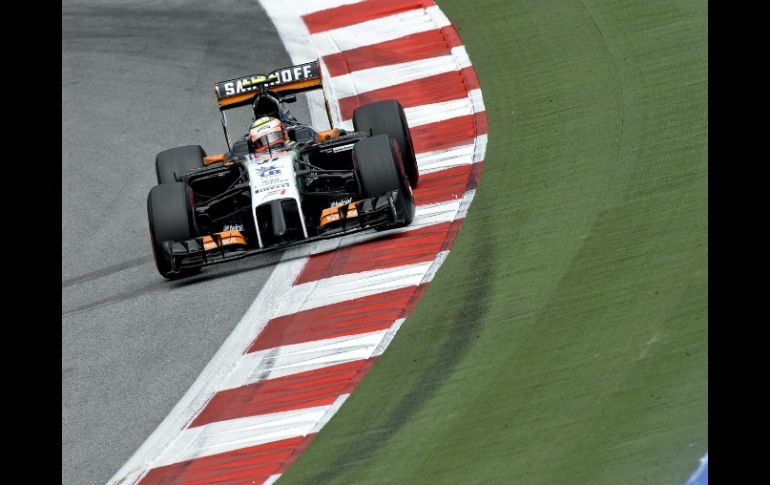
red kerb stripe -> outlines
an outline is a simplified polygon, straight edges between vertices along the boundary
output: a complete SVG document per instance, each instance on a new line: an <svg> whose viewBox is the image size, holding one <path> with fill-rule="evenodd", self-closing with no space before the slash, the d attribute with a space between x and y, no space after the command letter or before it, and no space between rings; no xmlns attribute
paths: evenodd
<svg viewBox="0 0 770 485"><path fill-rule="evenodd" d="M476 136L487 133L486 116L481 113L462 116L410 128L416 154L445 149L457 146L473 143Z"/></svg>
<svg viewBox="0 0 770 485"><path fill-rule="evenodd" d="M469 183L473 165L463 165L423 175L420 176L419 183L417 187L414 191L415 198L418 205L437 203L449 200L461 198L464 194Z"/></svg>
<svg viewBox="0 0 770 485"><path fill-rule="evenodd" d="M412 286L322 307L303 311L270 320L247 351L252 352L284 345L288 345L365 333L389 328L416 292L417 287Z"/></svg>
<svg viewBox="0 0 770 485"><path fill-rule="evenodd" d="M434 259L437 253L442 250L444 243L451 235L452 223L447 222L391 235L375 240L349 246L311 256L295 284L300 284L340 275L389 268L430 261Z"/></svg>
<svg viewBox="0 0 770 485"><path fill-rule="evenodd" d="M466 73L473 68L464 68L461 70L435 75L400 84L340 99L339 103L341 111L342 119L351 119L355 108L366 103L389 99L396 99L406 108L416 106L453 100L466 97L469 90L477 89L478 85L472 82L473 78Z"/></svg>
<svg viewBox="0 0 770 485"><path fill-rule="evenodd" d="M218 392L214 396L190 425L191 428L219 421L332 404L340 395L351 392L373 363L375 359L367 359L272 379Z"/></svg>
<svg viewBox="0 0 770 485"><path fill-rule="evenodd" d="M445 27L440 29L418 33L411 35L377 44L364 46L334 54L324 56L323 59L329 71L330 76L340 76L354 71L436 57L450 54L452 48L463 45L452 27Z"/></svg>
<svg viewBox="0 0 770 485"><path fill-rule="evenodd" d="M140 482L143 485L151 485L212 484L261 483L274 474L282 473L308 445L316 435L310 434L303 437L292 438L218 454L188 460L152 469Z"/></svg>
<svg viewBox="0 0 770 485"><path fill-rule="evenodd" d="M324 10L305 15L302 17L310 33L312 34L344 27L412 10L429 7L435 5L434 1L426 0L365 0L365 1Z"/></svg>

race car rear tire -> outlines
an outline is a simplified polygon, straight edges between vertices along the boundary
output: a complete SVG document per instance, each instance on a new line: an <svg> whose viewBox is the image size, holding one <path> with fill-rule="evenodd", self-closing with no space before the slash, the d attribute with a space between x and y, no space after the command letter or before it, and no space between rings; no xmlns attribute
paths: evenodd
<svg viewBox="0 0 770 485"><path fill-rule="evenodd" d="M411 135L403 108L397 100L385 100L360 106L354 110L353 119L354 131L369 132L373 135L388 134L397 141L404 164L404 168L409 179L410 185L414 188L418 184L419 175L414 148Z"/></svg>
<svg viewBox="0 0 770 485"><path fill-rule="evenodd" d="M156 157L156 172L158 184L175 183L183 174L192 169L203 167L206 153L200 145L189 145L170 149L160 152Z"/></svg>
<svg viewBox="0 0 770 485"><path fill-rule="evenodd" d="M380 230L409 225L413 221L416 209L413 193L403 166L396 140L388 135L378 135L363 139L354 146L353 160L362 188L363 196L368 197L377 197L392 191L398 191L396 206L400 223L385 227L379 227Z"/></svg>
<svg viewBox="0 0 770 485"><path fill-rule="evenodd" d="M163 241L176 240L187 240L196 236L191 220L191 210L189 204L188 188L186 184L181 182L176 182L157 185L150 190L147 201L148 220L152 247L156 266L160 274L166 278L171 279L187 276L199 272L201 268L188 269L176 274L171 274L170 262L166 260L160 246Z"/></svg>

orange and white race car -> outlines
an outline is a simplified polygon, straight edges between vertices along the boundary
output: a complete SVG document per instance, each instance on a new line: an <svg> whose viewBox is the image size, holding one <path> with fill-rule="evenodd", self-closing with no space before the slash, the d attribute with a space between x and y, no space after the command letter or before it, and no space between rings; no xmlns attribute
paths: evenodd
<svg viewBox="0 0 770 485"><path fill-rule="evenodd" d="M410 224L416 214L412 188L417 185L419 175L411 138L403 108L394 100L376 102L357 108L353 116L354 131L335 129L320 132L296 120L285 105L296 100L296 94L321 87L321 76L318 61L309 63L278 70L268 75L253 75L216 83L215 89L228 148L226 153L208 156L201 146L194 145L175 148L159 153L156 158L157 185L149 191L147 206L151 241L158 271L166 278L182 277L198 272L202 266L220 263L315 240L371 229L381 230ZM244 106L251 106L253 120L248 133L232 144L225 111Z"/></svg>

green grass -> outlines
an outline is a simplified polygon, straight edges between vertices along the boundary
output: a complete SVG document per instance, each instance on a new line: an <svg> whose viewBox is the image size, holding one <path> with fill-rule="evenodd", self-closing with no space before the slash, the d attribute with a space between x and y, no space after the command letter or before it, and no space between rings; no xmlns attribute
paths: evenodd
<svg viewBox="0 0 770 485"><path fill-rule="evenodd" d="M282 479L282 483L382 483L683 484L707 448L708 306L707 195L707 3L703 1L499 1L481 2L446 0L439 2L462 36L480 79L490 122L489 144L480 189L450 256L390 347L348 401Z"/></svg>

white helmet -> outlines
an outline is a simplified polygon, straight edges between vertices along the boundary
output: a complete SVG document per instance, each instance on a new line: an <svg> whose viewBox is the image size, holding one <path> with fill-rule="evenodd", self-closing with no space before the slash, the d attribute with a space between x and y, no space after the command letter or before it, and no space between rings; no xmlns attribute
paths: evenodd
<svg viewBox="0 0 770 485"><path fill-rule="evenodd" d="M258 119L251 124L248 135L248 144L250 153L261 152L268 148L289 141L283 126L283 123L277 118L267 116Z"/></svg>

